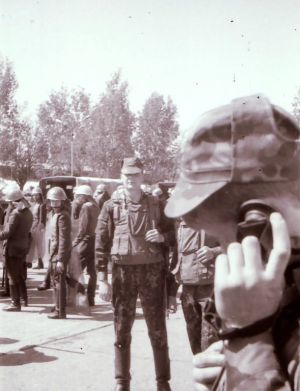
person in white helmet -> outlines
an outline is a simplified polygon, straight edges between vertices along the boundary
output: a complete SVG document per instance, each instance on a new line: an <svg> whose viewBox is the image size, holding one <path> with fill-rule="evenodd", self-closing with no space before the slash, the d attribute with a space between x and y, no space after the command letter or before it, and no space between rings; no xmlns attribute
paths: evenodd
<svg viewBox="0 0 300 391"><path fill-rule="evenodd" d="M3 244L5 257L5 265L9 281L9 287L11 299L11 304L7 307L3 309L6 311L21 311L21 297L25 302L25 306L27 301L26 274L26 265L25 261L29 246L29 234L33 219L32 214L29 208L29 204L26 200L21 190L15 186L9 186L6 190L6 200L9 204L9 211L6 217L3 229L0 233L0 240L4 240Z"/></svg>
<svg viewBox="0 0 300 391"><path fill-rule="evenodd" d="M27 259L27 263L32 263L34 259L38 258L38 264L33 269L40 269L44 268L43 260L44 248L44 234L46 219L46 205L43 201L42 191L40 187L36 186L38 187L33 188L31 195L32 195L32 204L31 209L33 216L33 223L31 229L31 235L32 239L29 253Z"/></svg>
<svg viewBox="0 0 300 391"><path fill-rule="evenodd" d="M48 191L47 196L52 210L51 210L49 218L49 261L51 265L51 277L54 290L54 311L48 315L48 318L53 319L62 319L66 318L66 271L70 256L71 248L71 220L69 212L66 210L65 203L67 197L63 189L59 187L53 187Z"/></svg>
<svg viewBox="0 0 300 391"><path fill-rule="evenodd" d="M83 271L86 267L89 278L87 290L88 302L90 306L95 306L95 300L94 302L97 280L97 274L95 264L95 257L94 253L95 241L95 231L97 223L97 219L100 211L96 201L94 200L91 187L87 185L82 185L75 189L75 203L80 206L79 221L79 225L77 234L72 243L72 247L77 247L82 269ZM83 292L83 287L80 285L80 291Z"/></svg>

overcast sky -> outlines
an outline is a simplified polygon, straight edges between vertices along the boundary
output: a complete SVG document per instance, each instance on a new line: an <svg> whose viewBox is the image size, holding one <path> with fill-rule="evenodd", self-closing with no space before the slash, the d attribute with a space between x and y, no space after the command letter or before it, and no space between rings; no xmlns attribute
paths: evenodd
<svg viewBox="0 0 300 391"><path fill-rule="evenodd" d="M177 106L181 128L185 130L203 111L228 102L235 97L260 92L267 94L274 102L291 111L291 103L300 84L300 0L292 0L106 0L0 0L1 13L0 36L0 54L13 62L19 84L18 99L20 103L27 101L29 112L34 113L39 103L47 99L50 92L64 86L71 88L80 86L90 93L94 102L104 89L113 72L121 68L123 78L129 82L131 110L138 112L152 92L156 91L166 97L170 95Z"/></svg>

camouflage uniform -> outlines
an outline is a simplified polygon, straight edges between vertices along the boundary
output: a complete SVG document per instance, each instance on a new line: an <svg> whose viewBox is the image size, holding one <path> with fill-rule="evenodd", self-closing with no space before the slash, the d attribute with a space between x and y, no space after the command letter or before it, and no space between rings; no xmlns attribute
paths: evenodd
<svg viewBox="0 0 300 391"><path fill-rule="evenodd" d="M115 376L120 390L129 390L130 372L130 353L131 331L135 316L137 298L139 295L147 325L154 356L157 383L162 385L161 390L169 390L170 368L165 317L166 303L165 299L166 267L163 254L163 246L173 237L174 243L174 230L171 232L169 220L165 218L161 212L159 202L151 196L142 193L140 202L131 202L123 192L118 196L113 197L105 203L99 216L96 231L96 263L100 272L107 272L107 262L109 255L113 261L112 278L112 301L114 309L115 341ZM146 231L156 228L164 235L165 240L164 244L146 242L145 237Z"/></svg>
<svg viewBox="0 0 300 391"><path fill-rule="evenodd" d="M202 230L196 231L187 226L185 222L181 221L177 230L178 252L178 262L172 273L176 273L176 278L182 285L181 303L186 323L188 336L192 352L196 354L207 348L215 339L213 331L209 324L202 318L202 309L206 299L210 297L213 291L214 266L215 258L221 251L218 243L215 238L208 235ZM202 246L206 246L212 249L214 253L214 258L210 261L203 264L197 259L196 253Z"/></svg>
<svg viewBox="0 0 300 391"><path fill-rule="evenodd" d="M203 115L197 127L192 129L188 136L184 148L180 178L165 211L169 217L175 217L199 214L200 221L202 203L218 191L227 192L227 184L239 184L241 189L247 185L256 186L263 183L268 185L271 193L273 184L281 183L296 182L300 176L300 145L299 140L300 130L294 119L287 113L278 107L270 104L269 100L261 94L234 100L231 104L211 111ZM223 374L213 389L218 390L300 390L299 332L300 310L299 286L295 277L287 283L287 293L283 298L284 305L271 329L250 337L230 339L225 346L226 366ZM289 266L299 267L299 252L297 261L291 260ZM217 211L222 212L222 204Z"/></svg>

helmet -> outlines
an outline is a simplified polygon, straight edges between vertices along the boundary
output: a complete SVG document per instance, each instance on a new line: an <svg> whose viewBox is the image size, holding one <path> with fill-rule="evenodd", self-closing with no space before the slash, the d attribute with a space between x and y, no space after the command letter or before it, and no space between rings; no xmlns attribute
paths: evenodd
<svg viewBox="0 0 300 391"><path fill-rule="evenodd" d="M158 187L152 190L152 195L158 197L162 195L163 193L163 192L160 187Z"/></svg>
<svg viewBox="0 0 300 391"><path fill-rule="evenodd" d="M107 190L107 185L104 183L100 183L96 188L96 192L98 193L103 192Z"/></svg>
<svg viewBox="0 0 300 391"><path fill-rule="evenodd" d="M39 194L42 195L42 191L40 187L38 186L34 188L33 189L31 195L35 195Z"/></svg>
<svg viewBox="0 0 300 391"><path fill-rule="evenodd" d="M203 114L199 122L188 134L183 150L182 156L180 177L166 207L165 212L168 217L177 217L185 215L193 210L218 191L224 188L230 183L241 185L250 184L254 186L264 183L286 183L297 180L300 176L300 129L295 120L289 113L274 105L262 94L258 94L236 99L229 104L215 109Z"/></svg>
<svg viewBox="0 0 300 391"><path fill-rule="evenodd" d="M93 194L91 187L88 185L80 185L80 186L76 188L74 194L77 195L83 195L92 196Z"/></svg>
<svg viewBox="0 0 300 391"><path fill-rule="evenodd" d="M47 194L47 199L52 200L59 200L63 201L67 199L67 197L65 191L60 187L57 186L50 189Z"/></svg>
<svg viewBox="0 0 300 391"><path fill-rule="evenodd" d="M23 192L17 187L15 186L10 186L5 189L5 197L6 201L10 201L12 202L17 201L23 198L24 198Z"/></svg>

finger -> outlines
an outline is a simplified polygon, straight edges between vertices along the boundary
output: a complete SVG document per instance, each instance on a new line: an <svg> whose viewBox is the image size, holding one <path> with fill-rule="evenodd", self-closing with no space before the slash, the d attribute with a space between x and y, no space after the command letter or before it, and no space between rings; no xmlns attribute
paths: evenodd
<svg viewBox="0 0 300 391"><path fill-rule="evenodd" d="M263 263L261 257L261 249L259 241L256 237L252 236L247 236L242 242L242 248L244 256L245 268L246 266L247 271L251 273L251 275L257 275L260 271L264 269Z"/></svg>
<svg viewBox="0 0 300 391"><path fill-rule="evenodd" d="M207 351L198 354L194 356L193 361L194 366L198 368L205 368L210 367L221 366L225 364L225 355L221 353L215 352L210 352L206 350Z"/></svg>
<svg viewBox="0 0 300 391"><path fill-rule="evenodd" d="M210 345L209 346L205 351L206 352L215 352L222 353L224 349L224 342L221 340L215 342Z"/></svg>
<svg viewBox="0 0 300 391"><path fill-rule="evenodd" d="M215 284L215 287L220 287L223 285L224 279L225 278L229 275L229 265L227 256L225 254L221 254L217 257L216 261L215 276L214 280Z"/></svg>
<svg viewBox="0 0 300 391"><path fill-rule="evenodd" d="M239 279L242 274L242 273L244 266L244 257L241 244L236 242L229 244L227 251L227 258L228 258L230 274L231 274L233 278L237 278Z"/></svg>
<svg viewBox="0 0 300 391"><path fill-rule="evenodd" d="M195 391L208 391L211 389L207 387L203 384L195 383Z"/></svg>
<svg viewBox="0 0 300 391"><path fill-rule="evenodd" d="M220 367L200 368L202 369L195 368L193 371L193 376L195 381L197 382L206 384L213 383L215 380L219 375L221 372L222 368L220 365Z"/></svg>
<svg viewBox="0 0 300 391"><path fill-rule="evenodd" d="M273 279L277 279L281 280L289 260L291 252L291 247L289 234L288 229L286 223L281 214L277 213L272 213L270 217L271 227L272 225L273 243L273 248L270 254L268 262L266 268L266 273L269 277Z"/></svg>

